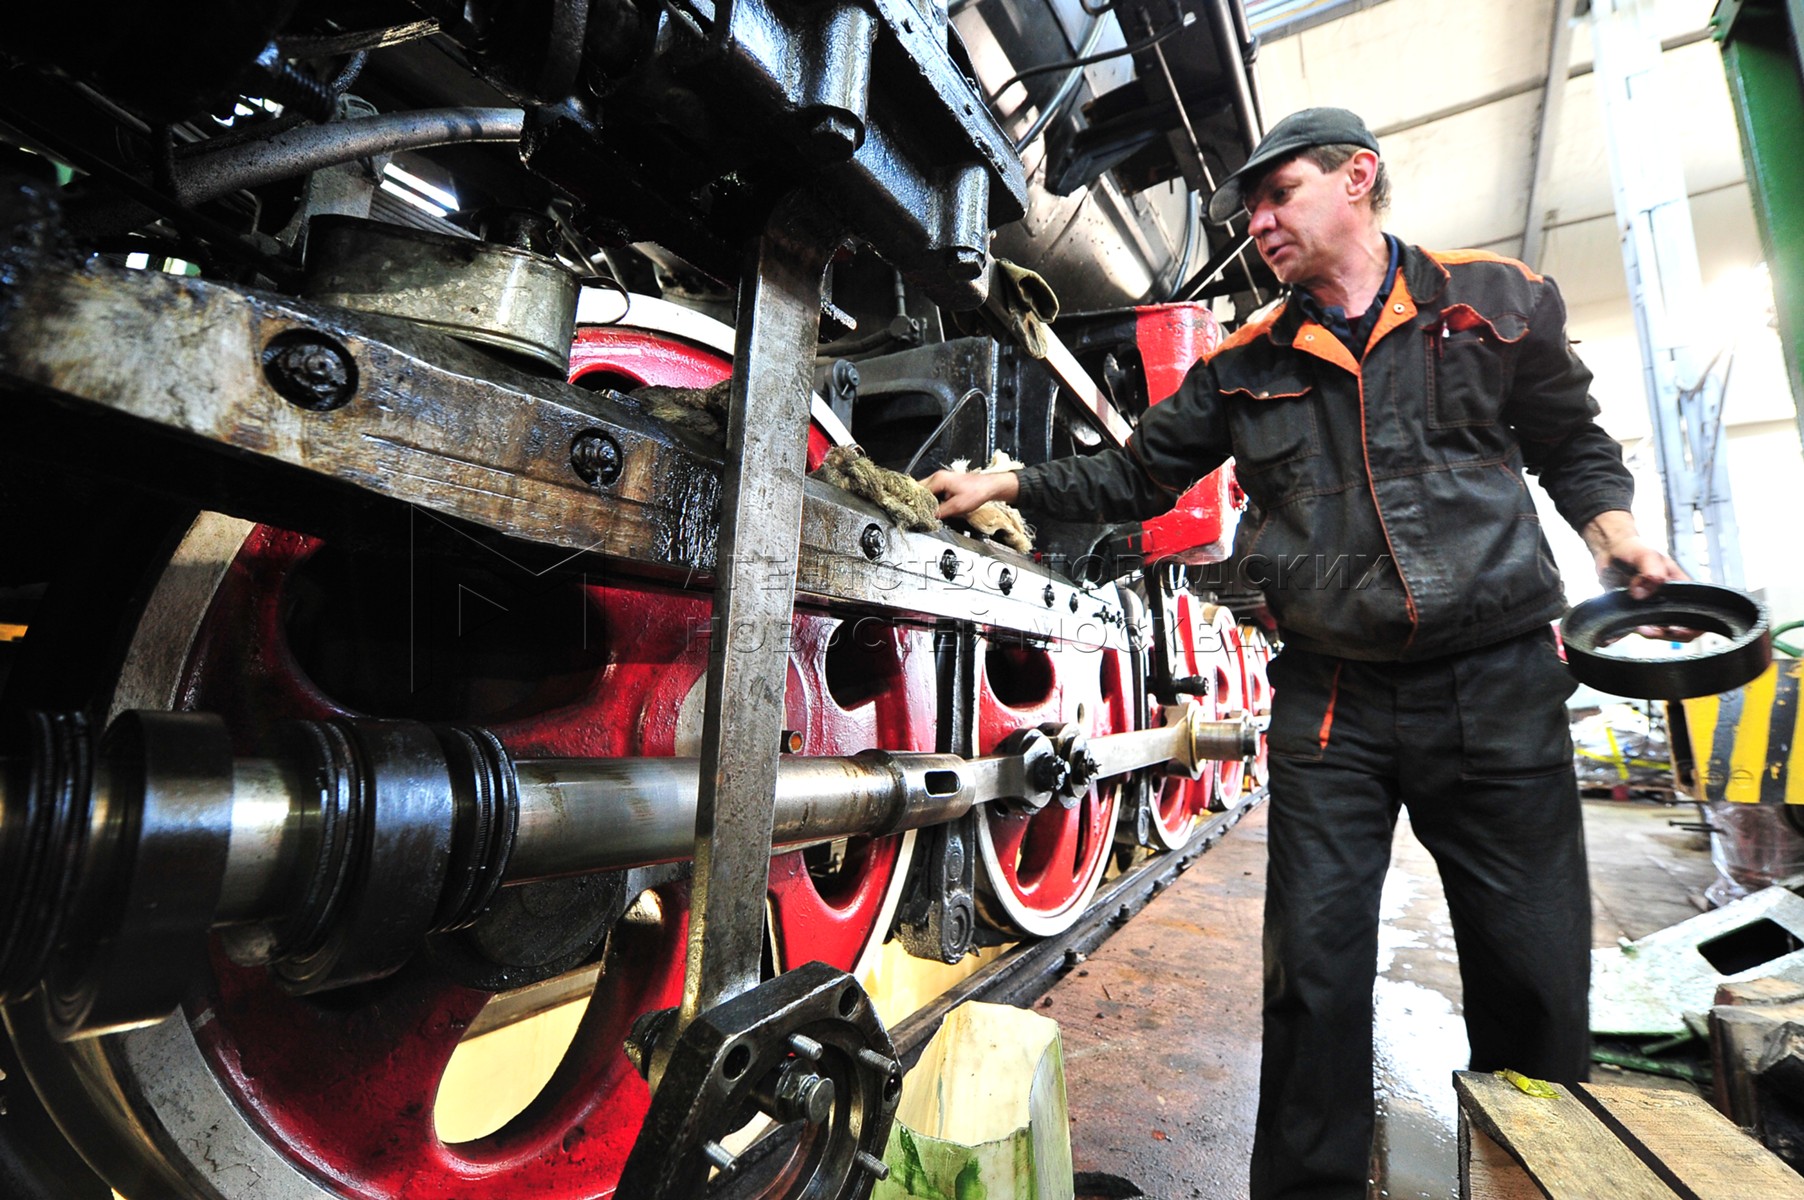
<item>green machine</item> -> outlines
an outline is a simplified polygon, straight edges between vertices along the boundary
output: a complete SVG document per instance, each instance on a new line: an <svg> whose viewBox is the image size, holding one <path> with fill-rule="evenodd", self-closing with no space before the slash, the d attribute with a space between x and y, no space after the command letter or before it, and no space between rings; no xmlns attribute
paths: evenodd
<svg viewBox="0 0 1804 1200"><path fill-rule="evenodd" d="M1719 42L1738 120L1751 193L1774 292L1780 334L1802 439L1804 435L1804 52L1804 0L1721 0L1711 18L1715 38Z"/></svg>

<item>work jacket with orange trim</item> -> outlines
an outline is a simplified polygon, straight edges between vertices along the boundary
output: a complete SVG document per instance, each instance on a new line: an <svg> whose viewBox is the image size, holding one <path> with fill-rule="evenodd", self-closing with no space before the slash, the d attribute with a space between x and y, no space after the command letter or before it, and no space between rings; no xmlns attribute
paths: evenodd
<svg viewBox="0 0 1804 1200"><path fill-rule="evenodd" d="M1231 456L1251 506L1236 536L1237 573L1261 587L1286 643L1346 658L1383 661L1427 659L1501 641L1553 620L1566 608L1560 579L1522 472L1536 475L1565 519L1577 529L1603 511L1629 508L1633 484L1616 441L1597 425L1589 372L1569 348L1562 300L1554 284L1514 261L1475 251L1440 253L1404 245L1396 283L1358 361L1336 337L1286 301L1248 324L1190 372L1177 394L1146 412L1125 447L1029 467L1020 473L1020 507L1067 521L1145 519L1169 509L1180 492Z"/></svg>

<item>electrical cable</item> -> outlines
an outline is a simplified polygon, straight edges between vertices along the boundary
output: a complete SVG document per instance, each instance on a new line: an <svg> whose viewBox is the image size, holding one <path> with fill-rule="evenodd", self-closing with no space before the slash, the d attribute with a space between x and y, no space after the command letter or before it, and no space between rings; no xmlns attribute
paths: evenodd
<svg viewBox="0 0 1804 1200"><path fill-rule="evenodd" d="M974 387L969 389L950 407L945 415L909 460L901 473L912 478L913 472L927 451L945 431L964 406L972 399L985 395L982 389Z"/></svg>
<svg viewBox="0 0 1804 1200"><path fill-rule="evenodd" d="M1187 301L1196 299L1203 288L1221 276L1233 262L1251 243L1251 236L1235 236L1230 225L1225 227L1229 235L1221 250L1211 257L1197 273L1174 290L1172 294L1174 301Z"/></svg>
<svg viewBox="0 0 1804 1200"><path fill-rule="evenodd" d="M1028 78L1052 72L1085 67L1115 58L1144 51L1162 42L1185 27L1187 21L1180 19L1165 29L1140 40L1101 53L1026 68L1016 73L990 94L989 101L992 105L1013 85Z"/></svg>
<svg viewBox="0 0 1804 1200"><path fill-rule="evenodd" d="M1038 116L1013 144L1017 154L1022 153L1028 145L1069 107L1075 96L1085 68L1081 66L1074 66ZM1092 54L1103 33L1104 17L1098 14L1092 21L1078 50L1078 58L1082 59Z"/></svg>
<svg viewBox="0 0 1804 1200"><path fill-rule="evenodd" d="M1804 627L1804 620L1783 623L1772 630L1772 647L1794 658L1804 657L1804 651L1780 640L1779 635Z"/></svg>
<svg viewBox="0 0 1804 1200"><path fill-rule="evenodd" d="M369 51L360 49L352 53L341 70L326 86L332 96L339 97L345 93L360 74L369 59Z"/></svg>

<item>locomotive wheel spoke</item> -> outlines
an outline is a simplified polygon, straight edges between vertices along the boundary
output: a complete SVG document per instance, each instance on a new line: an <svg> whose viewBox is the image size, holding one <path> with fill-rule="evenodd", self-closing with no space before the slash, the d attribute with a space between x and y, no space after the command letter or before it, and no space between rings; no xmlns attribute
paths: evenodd
<svg viewBox="0 0 1804 1200"><path fill-rule="evenodd" d="M1246 712L1240 629L1231 611L1224 606L1204 605L1201 614L1205 623L1201 630L1203 658L1206 665L1206 677L1212 678L1215 715L1218 719L1236 719ZM1238 760L1220 762L1217 767L1213 809L1223 811L1239 803L1246 784L1244 763Z"/></svg>

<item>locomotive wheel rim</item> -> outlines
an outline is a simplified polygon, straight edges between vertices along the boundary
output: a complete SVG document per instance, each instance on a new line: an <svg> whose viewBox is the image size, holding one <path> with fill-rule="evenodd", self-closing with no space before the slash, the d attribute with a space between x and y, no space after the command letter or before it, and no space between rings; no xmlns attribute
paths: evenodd
<svg viewBox="0 0 1804 1200"><path fill-rule="evenodd" d="M1069 810L1055 801L1030 814L999 805L986 805L977 822L977 900L982 914L995 926L1029 937L1052 936L1069 928L1087 908L1109 865L1120 810L1121 780L1105 780L1092 785ZM1053 700L1036 710L990 711L984 753L991 752L1012 718L1026 724L1068 720L1082 706L1088 719L1080 722L1092 736L1131 729L1125 698L1132 694L1124 655L1105 651L1100 657L1113 673L1116 691L1111 695L1079 689L1077 699L1064 695L1064 684L1055 689ZM1097 658L1073 647L1061 654L1060 671L1073 669L1071 660L1088 661Z"/></svg>
<svg viewBox="0 0 1804 1200"><path fill-rule="evenodd" d="M440 1026L427 1047L429 1088L412 1096L411 1129L451 1158L440 1163L452 1173L434 1179L358 1177L355 1165L296 1146L269 1107L246 1102L246 1081L221 1068L233 1046L220 1044L220 1011L204 1002L146 1030L65 1045L50 1040L41 1015L15 1005L6 1019L32 1076L75 1145L129 1196L176 1194L235 1200L315 1200L341 1196L376 1197L455 1193L461 1198L518 1194L506 1180L525 1149L508 1131L546 1106L602 1007L593 1003L562 1066L523 1115L489 1138L451 1148L438 1141L431 1117L438 1079L462 1028L480 1009L489 994L443 985L443 1002L426 1015ZM203 514L169 566L126 655L111 709L181 707L189 658L215 598L256 526L215 514ZM832 907L813 893L807 870L773 870L772 924L796 944L807 943L811 908ZM812 958L862 960L871 955L899 896L912 839L882 839L890 870L873 906L867 894L861 902L878 914L851 955L815 952ZM681 997L682 935L677 927L662 960L674 970L640 978L651 999L637 1008L663 1007ZM577 1173L582 1178L532 1194L589 1198L612 1194L617 1162L602 1177L590 1166ZM604 1042L619 1061L615 1086L645 1091L618 1049L625 1026L603 1022ZM643 1097L635 1097L629 1127L611 1123L625 1137L616 1157L623 1162L643 1114ZM588 1135L576 1123L561 1144L566 1155ZM576 1110L586 1120L625 1115L593 1105ZM811 753L841 752L841 747L810 745Z"/></svg>

